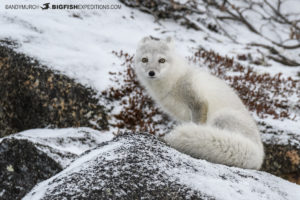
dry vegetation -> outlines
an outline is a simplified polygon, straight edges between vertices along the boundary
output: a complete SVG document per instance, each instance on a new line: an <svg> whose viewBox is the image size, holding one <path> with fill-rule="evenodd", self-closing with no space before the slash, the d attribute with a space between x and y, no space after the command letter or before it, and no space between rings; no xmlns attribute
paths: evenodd
<svg viewBox="0 0 300 200"><path fill-rule="evenodd" d="M234 58L223 57L212 51L199 50L194 56L189 58L190 61L201 66L207 66L210 72L215 75L228 82L238 93L240 97L250 110L256 113L261 119L270 116L275 119L284 118L295 119L296 115L292 111L300 109L300 84L299 80L295 80L290 77L284 78L281 73L277 74L273 76L267 73L261 74L256 73L251 67L246 67L234 61ZM239 55L238 58L243 60L247 59L246 55Z"/></svg>
<svg viewBox="0 0 300 200"><path fill-rule="evenodd" d="M129 7L135 8L152 15L158 23L165 19L172 19L189 29L193 29L197 31L202 31L209 30L209 31L226 37L236 44L240 43L239 36L231 32L233 25L238 25L239 29L247 30L250 38L255 37L261 38L259 43L249 40L248 47L256 46L263 50L264 63L271 61L279 63L289 67L295 67L300 66L300 60L289 56L289 52L294 52L299 51L300 47L299 39L300 37L300 26L299 13L287 12L284 9L289 6L288 1L282 0L197 0L189 0L184 3L178 1L140 0L133 1L127 0L119 0ZM253 62L260 65L263 64L260 62Z"/></svg>
<svg viewBox="0 0 300 200"><path fill-rule="evenodd" d="M161 112L151 99L145 92L145 91L138 82L136 76L132 67L133 61L133 57L122 51L118 52L112 52L118 57L125 60L123 64L125 70L122 72L110 72L111 77L112 76L111 80L116 83L117 87L112 87L107 90L102 92L103 97L104 96L108 103L112 104L116 104L122 108L119 112L112 115L114 119L112 119L111 125L118 128L120 130L130 130L134 132L147 132L153 134L158 133L159 129L167 126L170 122L167 116Z"/></svg>
<svg viewBox="0 0 300 200"><path fill-rule="evenodd" d="M272 76L269 74L258 74L252 70L252 68L241 65L232 58L223 57L212 51L207 51L200 49L192 57L188 58L190 62L201 67L208 67L211 73L227 81L238 93L241 98L251 111L257 114L260 118L264 118L270 116L276 119L281 119L288 118L293 120L297 116L292 112L295 110L300 110L300 82L291 78L284 78L279 74ZM102 92L102 94L111 106L118 104L121 108L118 112L113 114L112 125L120 130L131 130L135 132L150 132L151 134L162 133L167 130L158 130L171 127L170 121L154 104L150 97L146 94L144 89L140 85L132 68L133 62L133 56L127 54L122 51L119 52L112 52L118 57L124 60L123 64L124 68L124 72L111 72L112 80L118 85ZM237 59L247 59L245 55L239 55Z"/></svg>

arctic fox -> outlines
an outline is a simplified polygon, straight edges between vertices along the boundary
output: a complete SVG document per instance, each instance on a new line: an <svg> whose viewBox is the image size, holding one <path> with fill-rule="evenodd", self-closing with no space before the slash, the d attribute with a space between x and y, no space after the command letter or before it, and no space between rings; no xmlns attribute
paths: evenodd
<svg viewBox="0 0 300 200"><path fill-rule="evenodd" d="M135 70L138 78L141 83L147 90L152 97L161 107L165 111L173 118L182 123L164 137L164 140L172 147L195 158L205 159L211 162L244 168L255 169L259 169L262 164L264 156L263 146L257 126L244 105L232 88L227 85L224 81L197 68L187 65L184 60L174 52L174 46L171 37L164 40L155 40L149 37L145 37L139 43L135 57Z"/></svg>

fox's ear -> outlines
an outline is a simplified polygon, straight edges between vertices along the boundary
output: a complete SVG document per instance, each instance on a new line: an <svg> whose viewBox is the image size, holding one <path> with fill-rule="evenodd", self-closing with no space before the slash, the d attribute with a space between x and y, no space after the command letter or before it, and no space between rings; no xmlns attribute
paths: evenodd
<svg viewBox="0 0 300 200"><path fill-rule="evenodd" d="M148 36L143 38L142 38L140 42L140 43L144 43L152 39Z"/></svg>
<svg viewBox="0 0 300 200"><path fill-rule="evenodd" d="M173 38L170 36L168 36L165 40L166 42L170 48L170 49L174 49L174 47L175 47Z"/></svg>
<svg viewBox="0 0 300 200"><path fill-rule="evenodd" d="M141 39L138 43L138 47L139 47L143 46L146 42L151 40L151 38L149 37L145 37Z"/></svg>
<svg viewBox="0 0 300 200"><path fill-rule="evenodd" d="M169 35L166 39L166 42L169 43L173 43L173 38L170 36Z"/></svg>

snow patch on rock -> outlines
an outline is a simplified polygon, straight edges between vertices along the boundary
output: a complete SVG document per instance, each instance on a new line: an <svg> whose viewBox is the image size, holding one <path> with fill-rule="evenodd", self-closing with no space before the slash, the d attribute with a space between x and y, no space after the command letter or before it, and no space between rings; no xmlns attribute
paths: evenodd
<svg viewBox="0 0 300 200"><path fill-rule="evenodd" d="M34 143L38 149L44 152L53 159L57 162L64 168L86 151L94 148L103 142L105 142L110 140L115 136L109 132L102 132L90 128L82 127L80 128L73 128L51 129L33 129L24 131L4 138L0 138L0 142L5 138L9 138L24 139L28 140Z"/></svg>
<svg viewBox="0 0 300 200"><path fill-rule="evenodd" d="M37 185L24 199L43 199L69 197L87 199L95 197L108 199L119 198L151 198L173 197L191 199L191 198L220 199L224 200L239 199L248 200L257 199L279 199L292 200L300 198L300 186L289 182L264 172L243 169L210 163L204 160L195 159L168 147L154 136L143 134L124 134L117 137L112 141L104 144L91 151L75 161L67 168L53 177Z"/></svg>

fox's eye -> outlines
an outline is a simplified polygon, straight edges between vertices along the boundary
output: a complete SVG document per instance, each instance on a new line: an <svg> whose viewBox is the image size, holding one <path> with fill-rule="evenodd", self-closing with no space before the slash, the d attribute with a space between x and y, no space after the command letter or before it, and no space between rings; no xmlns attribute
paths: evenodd
<svg viewBox="0 0 300 200"><path fill-rule="evenodd" d="M144 57L143 59L142 57L142 62L145 63L149 62L148 61L148 58Z"/></svg>
<svg viewBox="0 0 300 200"><path fill-rule="evenodd" d="M166 60L164 58L160 58L159 61L159 63L165 63Z"/></svg>

